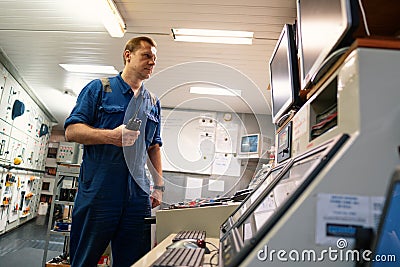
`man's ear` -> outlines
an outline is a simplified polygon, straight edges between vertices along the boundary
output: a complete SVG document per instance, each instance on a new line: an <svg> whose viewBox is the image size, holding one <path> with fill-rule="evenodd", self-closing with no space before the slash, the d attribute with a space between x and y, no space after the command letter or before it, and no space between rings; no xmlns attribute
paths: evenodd
<svg viewBox="0 0 400 267"><path fill-rule="evenodd" d="M125 50L124 53L125 61L129 62L131 58L131 52L129 50Z"/></svg>

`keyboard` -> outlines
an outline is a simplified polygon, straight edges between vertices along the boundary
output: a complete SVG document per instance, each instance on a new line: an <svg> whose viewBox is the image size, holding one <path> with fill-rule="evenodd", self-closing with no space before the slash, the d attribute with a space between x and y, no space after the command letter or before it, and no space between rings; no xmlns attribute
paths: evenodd
<svg viewBox="0 0 400 267"><path fill-rule="evenodd" d="M169 248L150 266L155 267L167 267L173 266L177 267L181 266L190 267L198 267L202 266L204 258L205 250L201 248Z"/></svg>
<svg viewBox="0 0 400 267"><path fill-rule="evenodd" d="M188 230L186 231L181 231L176 234L172 241L174 242L185 239L189 239L204 240L206 239L206 231L194 230Z"/></svg>

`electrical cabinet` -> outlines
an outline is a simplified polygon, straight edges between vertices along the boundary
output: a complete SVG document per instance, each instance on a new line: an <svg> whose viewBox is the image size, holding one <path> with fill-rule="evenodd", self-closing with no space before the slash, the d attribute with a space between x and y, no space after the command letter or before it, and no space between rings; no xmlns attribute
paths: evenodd
<svg viewBox="0 0 400 267"><path fill-rule="evenodd" d="M41 204L45 210L42 210L41 215L45 215L52 201L56 174L57 170L57 166L56 157L59 145L59 142L50 142L48 145L47 156L45 159L45 171L43 179L42 188L40 198Z"/></svg>
<svg viewBox="0 0 400 267"><path fill-rule="evenodd" d="M77 164L79 159L80 152L78 151L81 149L79 144L74 142L60 142L59 145L56 159L58 163L60 163Z"/></svg>
<svg viewBox="0 0 400 267"><path fill-rule="evenodd" d="M0 220L0 233L10 230L27 221L36 216L39 205L39 193L41 185L40 173L32 173L30 174L23 171L14 171L3 172L0 177L0 197L1 201Z"/></svg>
<svg viewBox="0 0 400 267"><path fill-rule="evenodd" d="M40 203L40 192L45 169L45 162L51 129L52 127L52 122L42 107L32 99L30 95L4 67L1 64L2 71L0 77L0 235L13 229L35 217L36 217Z"/></svg>

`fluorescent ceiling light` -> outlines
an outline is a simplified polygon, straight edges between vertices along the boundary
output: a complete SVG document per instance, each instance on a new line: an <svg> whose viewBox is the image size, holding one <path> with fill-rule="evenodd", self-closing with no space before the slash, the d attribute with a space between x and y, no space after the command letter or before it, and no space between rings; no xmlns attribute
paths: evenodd
<svg viewBox="0 0 400 267"><path fill-rule="evenodd" d="M254 33L245 31L235 31L217 30L195 29L189 29L181 28L179 29L172 29L173 36L175 41L196 42L214 43L237 44L252 44L252 40Z"/></svg>
<svg viewBox="0 0 400 267"><path fill-rule="evenodd" d="M99 0L101 1L101 5L100 7L102 20L105 27L109 33L111 37L119 37L119 38L123 37L125 32L126 32L126 25L117 8L113 0Z"/></svg>
<svg viewBox="0 0 400 267"><path fill-rule="evenodd" d="M67 71L72 72L86 73L105 74L118 74L118 72L115 68L114 66L109 66L91 65L87 65L69 64L58 64Z"/></svg>
<svg viewBox="0 0 400 267"><path fill-rule="evenodd" d="M228 96L241 96L241 90L228 89L215 87L190 87L190 93L197 94L219 95Z"/></svg>
<svg viewBox="0 0 400 267"><path fill-rule="evenodd" d="M226 37L230 37L249 38L253 38L253 32L241 31L217 30L197 29L177 28L179 29L172 29L173 33L177 35L207 36Z"/></svg>

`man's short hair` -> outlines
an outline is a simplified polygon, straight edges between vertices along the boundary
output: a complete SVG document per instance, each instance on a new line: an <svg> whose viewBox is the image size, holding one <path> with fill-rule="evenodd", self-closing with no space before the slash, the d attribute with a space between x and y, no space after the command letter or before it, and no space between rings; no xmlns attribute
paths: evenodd
<svg viewBox="0 0 400 267"><path fill-rule="evenodd" d="M124 65L126 64L126 60L124 56L124 52L127 50L133 53L134 53L141 47L141 43L144 42L148 43L149 44L154 47L157 47L157 45L155 41L151 38L146 36L138 36L140 37L135 37L131 39L126 43L125 48L123 52L123 59Z"/></svg>

